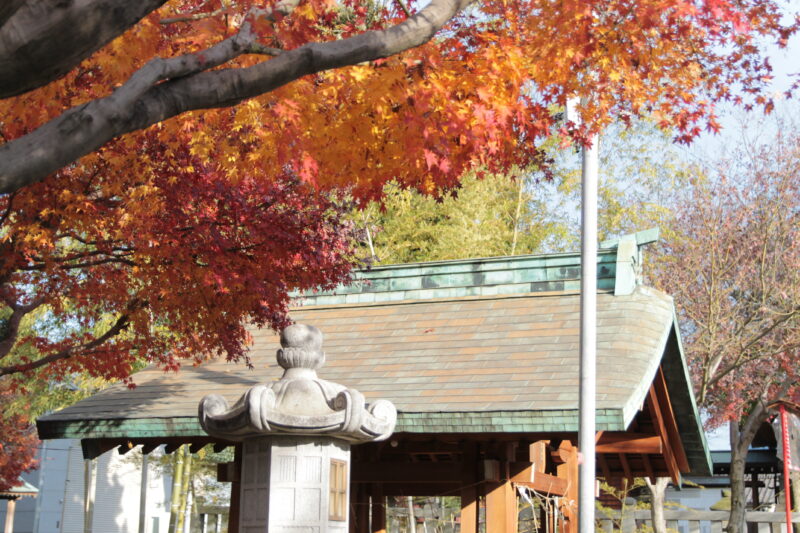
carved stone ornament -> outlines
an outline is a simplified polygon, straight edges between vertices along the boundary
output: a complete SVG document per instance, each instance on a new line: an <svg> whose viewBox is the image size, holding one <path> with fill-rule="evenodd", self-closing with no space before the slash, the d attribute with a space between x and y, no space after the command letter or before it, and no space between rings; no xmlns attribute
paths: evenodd
<svg viewBox="0 0 800 533"><path fill-rule="evenodd" d="M378 400L367 407L363 394L339 384L319 379L315 371L325 363L325 355L322 349L322 333L315 327L296 323L284 329L280 336L281 349L277 351L277 362L285 370L281 379L271 384L253 386L231 407L221 395L211 394L204 397L199 404L199 418L201 426L210 435L228 440L237 441L252 437L274 435L319 435L339 438L353 443L384 440L393 433L398 411L388 400Z"/></svg>

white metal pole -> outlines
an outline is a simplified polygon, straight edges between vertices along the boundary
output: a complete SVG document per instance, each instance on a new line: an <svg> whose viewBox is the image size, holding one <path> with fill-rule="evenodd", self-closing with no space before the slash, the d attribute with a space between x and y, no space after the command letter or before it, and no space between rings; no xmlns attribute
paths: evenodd
<svg viewBox="0 0 800 533"><path fill-rule="evenodd" d="M595 437L596 385L596 305L597 283L597 210L598 168L598 150L599 136L590 137L591 145L582 149L582 186L581 277L580 340L579 452L582 456L579 473L578 528L580 533L595 533Z"/></svg>

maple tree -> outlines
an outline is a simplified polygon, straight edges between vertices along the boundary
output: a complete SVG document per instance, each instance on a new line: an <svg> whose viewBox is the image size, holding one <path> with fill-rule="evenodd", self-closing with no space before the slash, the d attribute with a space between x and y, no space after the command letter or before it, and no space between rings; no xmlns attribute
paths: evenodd
<svg viewBox="0 0 800 533"><path fill-rule="evenodd" d="M538 142L560 125L552 111L570 96L585 97L583 128L563 124L562 134L580 141L611 119L651 115L688 141L705 127L716 129L713 103L747 95L749 104L768 106L769 63L760 46L768 40L783 42L797 30L795 20L784 25L779 3L764 0L516 1L433 0L420 10L401 1L329 0L200 1L196 0L86 0L78 3L8 0L0 6L0 283L5 329L0 342L0 373L21 392L26 378L53 382L78 372L110 379L127 379L135 361L152 361L174 369L182 358L199 359L217 355L241 359L247 339L244 323L276 327L285 325L289 291L331 286L346 279L351 266L351 235L341 188L362 204L379 197L388 180L429 193L456 186L465 170L479 166L493 172L543 162Z"/></svg>
<svg viewBox="0 0 800 533"><path fill-rule="evenodd" d="M480 163L490 172L543 161L536 143L558 123L548 105L562 103L567 95L594 95L582 108L589 129L616 115L625 121L638 114L655 115L661 125L674 125L687 139L698 132L702 121L715 128L711 103L731 97L729 82L756 92L765 84L769 66L756 44L759 35L783 40L797 28L781 25L779 8L770 2L709 2L701 5L675 0L630 5L626 2L486 2L467 8L464 1L435 0L413 15L403 3L280 0L262 4L177 1L162 8L142 2L136 16L86 17L99 3L67 4L43 13L31 2L13 2L5 9L1 29L15 34L0 50L5 67L19 75L5 78L7 98L0 102L0 165L2 260L0 292L9 312L7 336L0 346L0 375L29 372L48 364L54 376L83 368L100 377L126 377L135 358L159 361L171 367L180 356L201 358L221 352L237 360L246 340L244 321L277 327L286 321L287 291L340 282L350 269L347 229L333 191L346 187L359 202L379 197L388 180L429 192L456 185L465 169ZM12 53L56 26L65 33L57 53L41 57L37 68L23 68L32 58ZM59 327L17 335L25 315L44 306ZM37 359L18 352L26 343L36 347ZM586 131L567 125L565 131L580 139ZM733 53L716 52L723 43L738 45ZM432 41L433 32L446 25L446 31Z"/></svg>
<svg viewBox="0 0 800 533"><path fill-rule="evenodd" d="M797 177L800 166L800 138L792 135L778 138L762 146L746 147L697 178L675 207L676 215L672 231L656 262L659 267L658 282L674 296L699 405L710 415L713 423L731 422L731 516L727 531L740 531L744 526L745 499L744 472L746 454L759 426L772 414L769 406L780 400L796 400L800 394L800 371L796 363L800 340L800 184Z"/></svg>

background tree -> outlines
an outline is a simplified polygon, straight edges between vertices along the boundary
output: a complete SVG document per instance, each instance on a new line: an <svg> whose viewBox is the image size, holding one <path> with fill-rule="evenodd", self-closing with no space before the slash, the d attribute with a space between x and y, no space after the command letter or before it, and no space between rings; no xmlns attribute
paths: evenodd
<svg viewBox="0 0 800 533"><path fill-rule="evenodd" d="M697 177L676 205L674 225L658 258L658 283L675 297L698 402L716 424L731 420L731 515L727 531L738 532L744 527L744 468L747 451L759 427L770 416L769 405L779 400L796 399L799 392L797 357L800 344L800 182L800 137L783 132L774 139L760 146L745 146L736 155Z"/></svg>
<svg viewBox="0 0 800 533"><path fill-rule="evenodd" d="M380 203L374 202L352 214L356 224L366 232L362 238L362 249L359 253L364 256L374 255L378 262L387 264L508 255L531 253L563 245L569 230L566 220L559 220L553 209L560 201L555 188L536 179L532 171L515 170L514 174L491 174L480 176L473 172L460 179L458 190L438 190L438 198L410 189L406 189L394 182L388 184L383 191L384 197Z"/></svg>

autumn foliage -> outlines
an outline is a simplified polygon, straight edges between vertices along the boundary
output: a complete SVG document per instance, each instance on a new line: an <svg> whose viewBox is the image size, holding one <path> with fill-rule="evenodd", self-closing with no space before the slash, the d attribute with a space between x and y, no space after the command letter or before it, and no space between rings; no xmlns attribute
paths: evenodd
<svg viewBox="0 0 800 533"><path fill-rule="evenodd" d="M26 416L17 414L11 415L0 412L0 492L20 484L20 475L38 466L38 462L35 458L36 447L39 442L34 428L30 425L31 421ZM11 392L6 388L0 390L0 401L5 403L10 400Z"/></svg>
<svg viewBox="0 0 800 533"><path fill-rule="evenodd" d="M587 132L616 119L650 116L688 142L704 128L715 130L714 103L746 96L745 105L772 105L764 91L771 67L759 47L770 40L782 43L797 29L794 20L783 26L778 3L760 0L597 0L487 0L460 10L435 38L395 56L378 50L369 61L336 60L341 69L302 67L311 74L260 80L258 67L316 43L319 55L361 33L421 24L404 2L305 0L218 2L176 0L149 14L54 82L0 101L0 177L6 194L0 197L0 293L6 330L0 342L0 376L22 375L56 381L77 371L107 378L127 379L135 361L152 361L174 369L182 359L199 360L218 355L241 360L248 340L245 323L278 328L286 323L290 291L332 286L346 279L352 264L348 198L362 204L379 197L388 180L428 193L456 186L466 169L498 171L544 162L537 143L554 132L580 142ZM52 160L57 172L26 176L23 187L8 185L5 163L20 169ZM584 127L563 123L556 113L570 96L583 98ZM182 58L178 76L149 78L158 58ZM81 159L64 156L75 137L99 123L108 125L86 140ZM233 50L228 59L216 63L218 45ZM251 37L245 50L234 39L245 31ZM435 0L436 7L462 5L454 0ZM25 143L46 131L32 149ZM203 86L202 95L182 89Z"/></svg>

